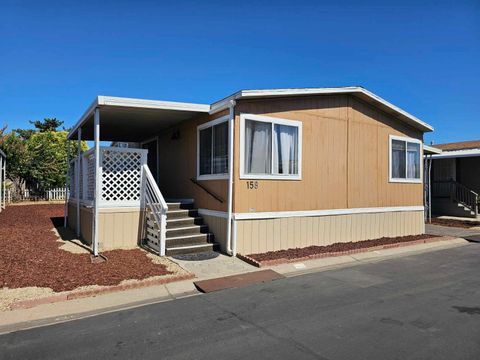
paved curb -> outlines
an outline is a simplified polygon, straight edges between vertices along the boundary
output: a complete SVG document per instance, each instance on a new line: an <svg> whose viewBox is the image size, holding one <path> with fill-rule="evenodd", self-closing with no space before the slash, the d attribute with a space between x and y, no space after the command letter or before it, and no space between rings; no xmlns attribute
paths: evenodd
<svg viewBox="0 0 480 360"><path fill-rule="evenodd" d="M121 284L112 286L108 286L89 290L73 291L69 293L56 295L40 298L16 301L10 305L10 310L31 308L39 305L77 299L110 293L133 289L165 284L178 281L194 279L196 277L192 272L187 274L179 275L163 278L142 280L126 284Z"/></svg>
<svg viewBox="0 0 480 360"><path fill-rule="evenodd" d="M291 259L279 259L259 261L245 255L237 254L237 257L246 262L252 265L260 268L262 267L271 266L302 261L331 257L350 255L360 253L393 248L404 247L421 244L428 243L451 240L455 239L455 237L443 236L437 236L429 238L400 243L381 245L372 247L349 250L345 251L325 253L315 254L308 256Z"/></svg>

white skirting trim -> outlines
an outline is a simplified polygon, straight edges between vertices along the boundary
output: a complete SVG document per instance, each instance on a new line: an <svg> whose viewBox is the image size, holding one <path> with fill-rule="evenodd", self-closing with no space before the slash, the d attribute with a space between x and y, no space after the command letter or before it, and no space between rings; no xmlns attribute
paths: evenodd
<svg viewBox="0 0 480 360"><path fill-rule="evenodd" d="M337 215L360 214L375 213L398 212L424 211L424 206L403 206L401 207L383 207L361 208L339 209L320 210L302 211L292 211L270 212L244 213L235 213L233 216L235 220L262 219L275 218L298 217L328 216Z"/></svg>

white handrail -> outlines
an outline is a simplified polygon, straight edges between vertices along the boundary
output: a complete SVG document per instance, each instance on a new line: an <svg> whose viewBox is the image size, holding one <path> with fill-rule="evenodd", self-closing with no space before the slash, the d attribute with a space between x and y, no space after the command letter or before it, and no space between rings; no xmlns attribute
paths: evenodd
<svg viewBox="0 0 480 360"><path fill-rule="evenodd" d="M151 172L146 164L142 165L143 177L143 194L145 207L148 207L152 214L160 230L159 247L158 251L160 256L165 256L166 223L166 219L168 208L167 204L157 185Z"/></svg>

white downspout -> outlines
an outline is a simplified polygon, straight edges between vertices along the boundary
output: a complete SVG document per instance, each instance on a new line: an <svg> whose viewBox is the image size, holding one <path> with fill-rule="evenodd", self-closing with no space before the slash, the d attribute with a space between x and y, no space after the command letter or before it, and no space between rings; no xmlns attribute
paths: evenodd
<svg viewBox="0 0 480 360"><path fill-rule="evenodd" d="M93 250L93 254L96 258L98 255L98 246L99 242L98 235L98 223L99 205L101 181L100 177L102 176L100 164L100 114L98 106L94 111L94 136L95 170L95 181L94 208L94 214L93 218L94 222L93 227L92 242Z"/></svg>
<svg viewBox="0 0 480 360"><path fill-rule="evenodd" d="M228 205L227 240L227 253L230 255L235 256L235 245L232 246L232 223L233 187L234 161L233 163L234 155L234 122L235 116L234 109L236 102L231 99L229 109L229 160L228 167L229 171L228 196Z"/></svg>

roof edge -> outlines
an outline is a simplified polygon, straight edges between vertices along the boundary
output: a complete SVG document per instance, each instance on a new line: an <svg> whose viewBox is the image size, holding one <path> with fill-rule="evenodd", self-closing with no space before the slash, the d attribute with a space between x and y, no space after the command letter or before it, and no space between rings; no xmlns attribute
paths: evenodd
<svg viewBox="0 0 480 360"><path fill-rule="evenodd" d="M237 100L243 98L258 98L265 97L288 96L308 95L345 94L362 94L390 109L394 112L410 120L411 125L425 132L429 132L435 130L432 126L375 94L362 87L356 86L350 87L326 88L303 88L297 89L293 88L279 89L253 90L241 90L223 99L212 104L210 112L212 114L224 110L228 108L231 100Z"/></svg>

